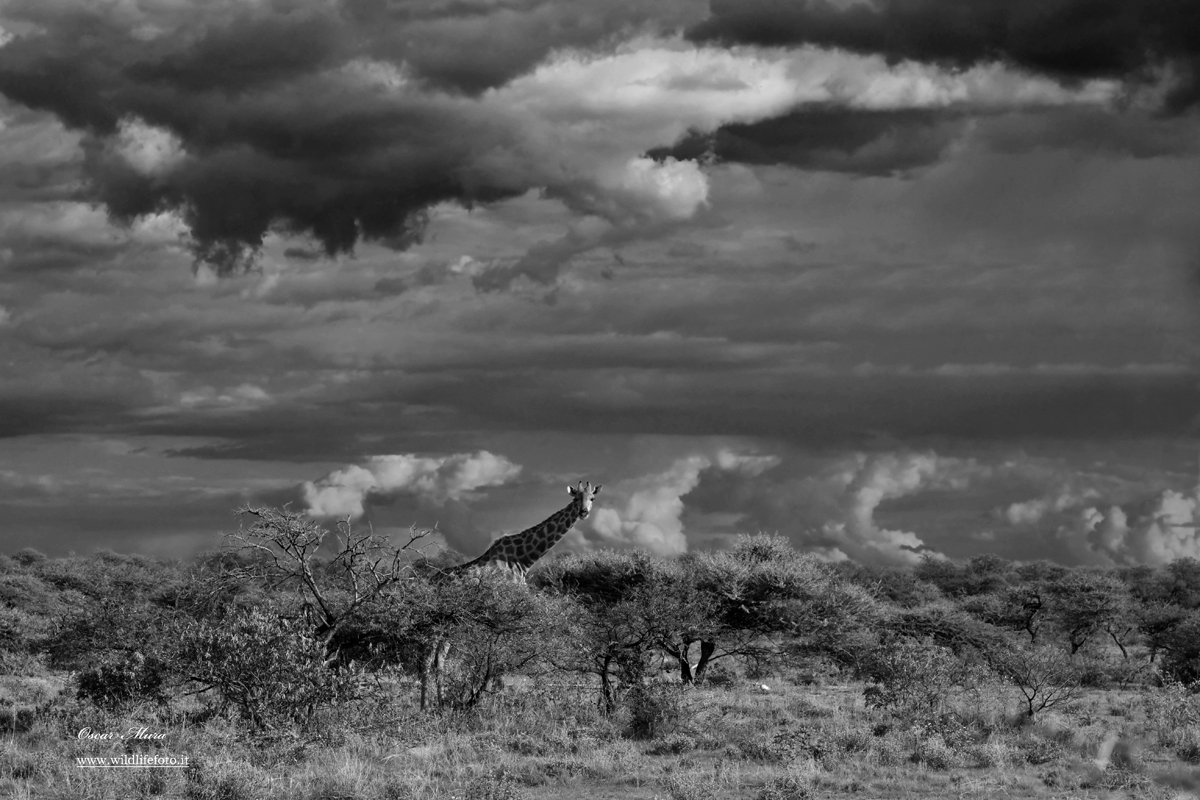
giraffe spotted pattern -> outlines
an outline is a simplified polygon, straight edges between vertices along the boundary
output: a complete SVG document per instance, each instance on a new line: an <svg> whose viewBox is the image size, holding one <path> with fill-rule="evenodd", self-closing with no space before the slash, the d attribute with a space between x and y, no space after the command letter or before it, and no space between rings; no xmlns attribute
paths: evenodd
<svg viewBox="0 0 1200 800"><path fill-rule="evenodd" d="M590 514L594 498L598 495L602 487L598 485L593 488L589 482L581 482L575 487L568 487L571 503L542 522L520 532L500 537L478 558L454 568L454 572L491 568L509 571L519 582L524 582L528 570L564 536L581 519L586 519Z"/></svg>

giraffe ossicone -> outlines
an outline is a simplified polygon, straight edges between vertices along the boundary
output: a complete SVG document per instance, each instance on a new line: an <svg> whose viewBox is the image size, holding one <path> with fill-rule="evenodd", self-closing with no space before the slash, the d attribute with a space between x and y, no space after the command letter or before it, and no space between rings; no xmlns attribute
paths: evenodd
<svg viewBox="0 0 1200 800"><path fill-rule="evenodd" d="M529 569L559 541L565 536L578 520L585 519L590 515L594 499L600 492L602 485L593 486L588 482L581 481L575 487L567 486L571 499L570 504L536 525L519 532L500 537L478 558L453 568L453 572L463 572L476 569L501 569L510 573L517 580L523 583Z"/></svg>

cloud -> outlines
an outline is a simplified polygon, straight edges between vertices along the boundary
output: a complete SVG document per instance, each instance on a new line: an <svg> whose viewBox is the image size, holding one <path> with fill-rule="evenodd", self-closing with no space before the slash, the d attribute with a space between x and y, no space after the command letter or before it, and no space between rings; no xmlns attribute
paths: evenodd
<svg viewBox="0 0 1200 800"><path fill-rule="evenodd" d="M1014 526L1035 524L1041 521L1050 513L1061 513L1070 509L1077 508L1098 498L1101 494L1094 488L1079 490L1069 486L1065 486L1056 494L1019 502L1015 502L999 512L1000 516Z"/></svg>
<svg viewBox="0 0 1200 800"><path fill-rule="evenodd" d="M150 178L167 174L187 157L180 141L170 130L148 125L135 118L126 118L121 121L111 143L114 152L120 157L138 174Z"/></svg>
<svg viewBox="0 0 1200 800"><path fill-rule="evenodd" d="M903 172L940 161L949 149L967 131L967 116L938 109L864 110L828 105L814 105L757 123L725 125L710 134L690 133L672 146L651 151L651 156L704 159L751 164L782 165L811 170L825 170L870 175L886 175Z"/></svg>
<svg viewBox="0 0 1200 800"><path fill-rule="evenodd" d="M611 487L605 486L606 502L597 504L585 527L604 544L642 547L661 555L677 555L686 551L688 544L683 525L684 497L698 486L705 471L714 470L735 473L748 478L755 477L781 463L779 457L739 454L725 448L712 455L698 454L676 459L665 471L620 482Z"/></svg>
<svg viewBox="0 0 1200 800"><path fill-rule="evenodd" d="M1127 509L1114 505L1107 508L1091 507L1084 509L1073 520L1059 528L1058 536L1071 547L1072 552L1088 563L1162 565L1178 558L1200 558L1200 538L1197 527L1200 522L1200 495L1166 490L1139 509Z"/></svg>
<svg viewBox="0 0 1200 800"><path fill-rule="evenodd" d="M5 14L25 24L0 53L0 93L31 108L51 112L69 128L82 132L87 195L120 221L175 210L188 226L195 256L222 274L251 264L270 230L311 236L329 256L349 252L364 238L401 250L420 240L428 221L428 208L447 201L471 207L542 190L581 216L596 216L612 226L611 234L589 238L573 233L494 273L481 288L502 288L518 276L545 282L566 259L593 247L642 239L695 217L708 203L709 179L698 161L649 151L732 124L753 125L813 104L875 112L959 106L998 107L1108 102L1115 87L1097 81L1070 87L987 63L963 71L809 46L790 51L691 45L664 34L697 14L684 2L646 11L640 4L616 0L592 6L530 2L470 10L428 2L403 11L360 0L337 7L311 0L271 4L212 3L194 7L159 1L138 6L17 2ZM755 146L719 146L721 153L842 169L883 171L935 158L945 145L948 130L859 134L861 146L833 145L810 157L773 140L785 135L764 127L726 134ZM580 15L568 26L565 5Z"/></svg>
<svg viewBox="0 0 1200 800"><path fill-rule="evenodd" d="M84 2L12 3L4 11L18 35L0 50L0 92L32 108L49 110L71 129L83 131L89 194L123 222L164 209L177 209L187 221L198 257L223 272L248 264L273 226L313 236L330 255L350 251L361 237L403 248L419 238L430 206L446 200L470 205L518 195L533 187L558 189L564 194L608 193L636 200L663 195L668 213L687 213L680 170L635 161L641 149L625 151L619 165L602 176L570 167L582 154L526 129L529 108L506 108L507 98L473 97L530 69L554 48L588 46L614 33L653 32L687 18L686 3L657 7L652 16L640 4L619 1L585 4L526 2L470 10L433 3L406 4L404 10L364 1L335 6L315 0L294 0L272 4L217 2L194 6L163 2L95 7ZM547 164L567 164L564 175L545 174Z"/></svg>
<svg viewBox="0 0 1200 800"><path fill-rule="evenodd" d="M273 402L268 392L256 385L245 383L222 391L209 386L200 387L180 393L178 403L185 408L208 408L238 411L256 409Z"/></svg>
<svg viewBox="0 0 1200 800"><path fill-rule="evenodd" d="M421 457L409 454L376 456L367 459L364 466L352 465L333 472L317 481L303 483L303 494L311 515L321 517L361 517L370 498L406 493L439 504L470 499L475 489L507 483L519 475L522 467L501 456L482 450L473 454L463 453L440 457Z"/></svg>
<svg viewBox="0 0 1200 800"><path fill-rule="evenodd" d="M883 528L875 521L875 513L882 502L908 496L948 481L948 473L934 453L922 454L879 454L859 457L856 462L837 477L843 488L839 499L840 518L826 522L821 531L843 555L862 562L911 563L917 561L928 548L916 533Z"/></svg>
<svg viewBox="0 0 1200 800"><path fill-rule="evenodd" d="M1066 79L1109 77L1148 82L1160 79L1163 70L1170 72L1173 80L1165 98L1168 109L1182 109L1200 101L1197 67L1200 62L1200 12L1190 0L1167 0L1151 3L1130 3L1119 0L1067 0L1049 5L1041 0L975 0L948 5L937 0L881 0L871 3L806 0L784 3L773 0L713 0L711 17L692 28L687 35L694 41L779 46L809 44L884 55L890 60L907 59L963 67L1000 60L1031 71Z"/></svg>

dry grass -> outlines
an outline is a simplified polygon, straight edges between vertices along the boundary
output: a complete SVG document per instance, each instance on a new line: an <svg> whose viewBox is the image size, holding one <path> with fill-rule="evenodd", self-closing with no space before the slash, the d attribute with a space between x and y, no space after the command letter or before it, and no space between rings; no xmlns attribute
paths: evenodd
<svg viewBox="0 0 1200 800"><path fill-rule="evenodd" d="M0 797L77 799L165 797L195 800L433 800L516 800L520 798L760 798L768 800L851 797L1040 798L1101 797L1186 798L1200 783L1200 703L1156 690L1091 692L1072 706L1031 723L1021 719L1017 699L998 686L961 701L942 719L907 719L864 706L861 685L798 686L776 676L765 693L747 680L685 692L678 717L650 741L628 738L628 720L599 716L591 692L568 686L521 687L499 696L471 715L422 716L404 702L354 709L328 719L317 736L249 740L240 725L219 716L201 724L148 707L125 715L109 715L64 697L53 682L41 688L57 699L22 730L9 731L0 742ZM134 750L190 756L188 770L79 769L74 757L125 752L125 743L79 741L74 734L85 725L97 730L122 730L143 725L167 734L162 744L136 743Z"/></svg>

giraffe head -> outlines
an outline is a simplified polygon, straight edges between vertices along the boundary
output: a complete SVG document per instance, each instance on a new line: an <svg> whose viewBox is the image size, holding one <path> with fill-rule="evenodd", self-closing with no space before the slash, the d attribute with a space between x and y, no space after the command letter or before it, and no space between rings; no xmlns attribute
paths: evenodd
<svg viewBox="0 0 1200 800"><path fill-rule="evenodd" d="M579 509L579 518L585 519L589 516L592 506L594 497L600 493L602 485L592 487L590 482L581 482L575 487L568 486L568 491L574 500Z"/></svg>

